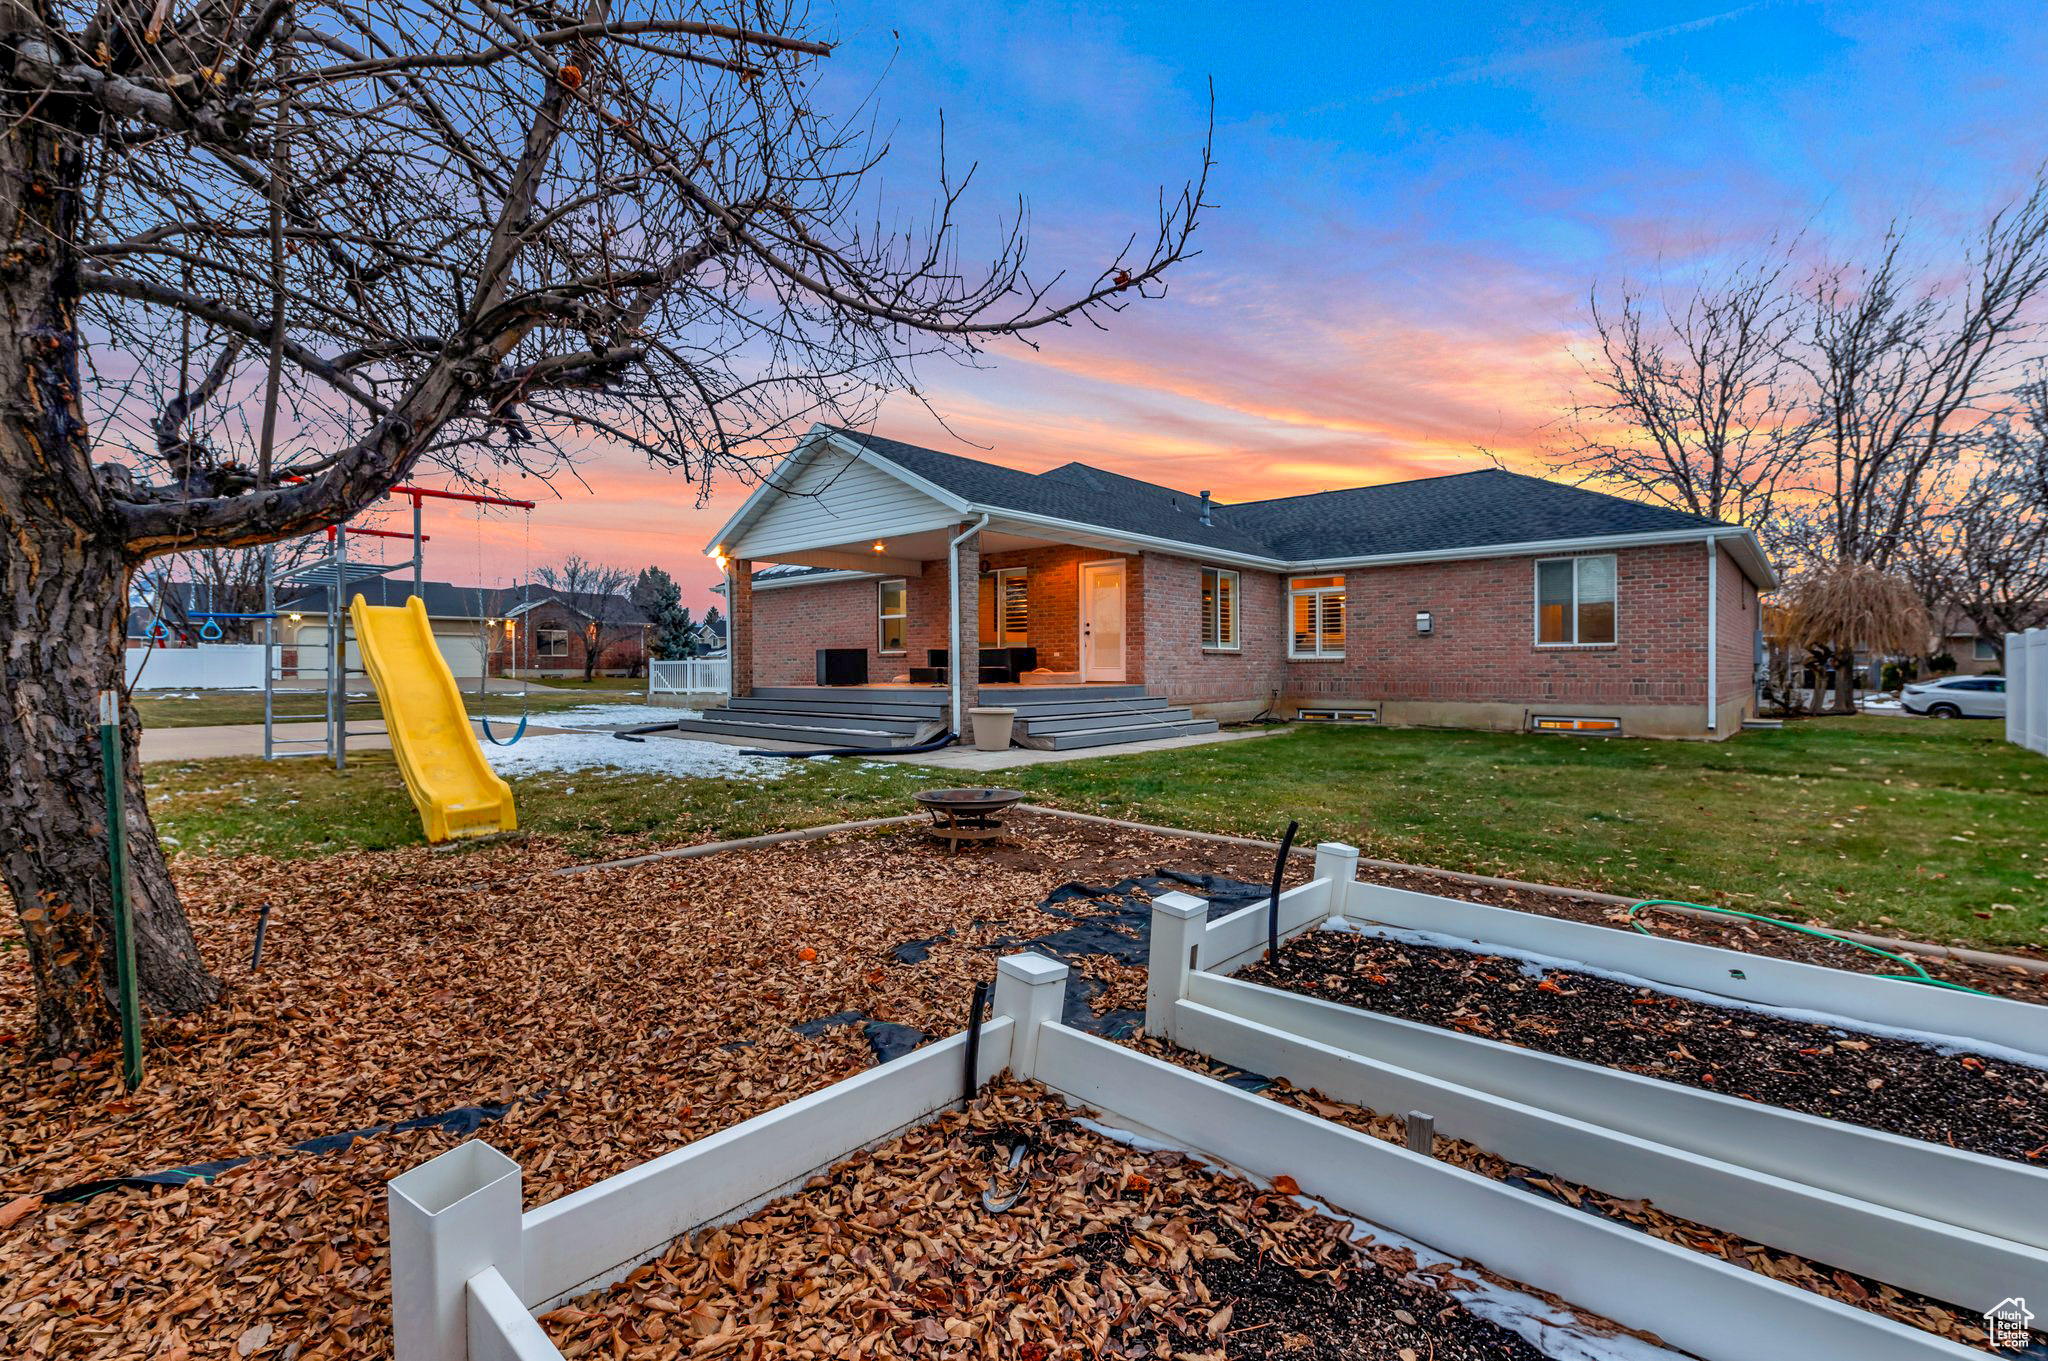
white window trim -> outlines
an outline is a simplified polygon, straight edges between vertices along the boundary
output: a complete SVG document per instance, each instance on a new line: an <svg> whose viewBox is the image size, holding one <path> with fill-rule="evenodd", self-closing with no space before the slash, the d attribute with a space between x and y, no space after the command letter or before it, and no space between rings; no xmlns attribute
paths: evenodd
<svg viewBox="0 0 2048 1361"><path fill-rule="evenodd" d="M1286 627L1288 661L1332 662L1345 660L1345 653L1341 648L1334 652L1320 650L1321 624L1321 606L1316 607L1318 651L1302 652L1296 650L1293 623L1294 601L1301 596L1320 597L1331 593L1345 597L1340 605L1343 621L1343 628L1347 641L1350 628L1348 593L1348 576L1342 572L1289 575ZM1297 591L1293 582L1315 576L1334 576L1343 584L1333 587L1320 587Z"/></svg>
<svg viewBox="0 0 2048 1361"><path fill-rule="evenodd" d="M1219 616L1217 632L1218 640L1215 644L1199 643L1200 651L1207 653L1237 653L1242 651L1242 574L1237 570L1205 565L1198 567L1198 607L1200 603L1201 575L1213 572L1218 578L1218 593L1221 594L1221 578L1227 576L1231 578L1230 594L1232 603L1231 618L1234 636L1227 642L1223 641ZM1209 622L1208 609L1204 607L1202 625L1204 629ZM1201 631L1198 627L1198 640Z"/></svg>
<svg viewBox="0 0 2048 1361"><path fill-rule="evenodd" d="M877 629L876 641L878 656L904 656L908 654L908 601L907 578L884 578L876 584ZM904 621L904 647L892 649L884 646L884 621L897 617ZM885 614L882 607L884 592L892 585L900 585L903 589L903 613L899 615Z"/></svg>
<svg viewBox="0 0 2048 1361"><path fill-rule="evenodd" d="M1532 566L1532 637L1535 648L1547 650L1610 650L1619 647L1620 623L1620 582L1618 568L1618 555L1594 553L1536 559ZM1540 591L1541 569L1546 563L1561 562L1578 563L1602 557L1615 561L1614 616L1614 639L1604 642L1544 642L1541 636L1541 617L1542 601ZM1578 595L1579 573L1575 564L1572 574L1572 595L1568 617L1575 639L1578 627Z"/></svg>

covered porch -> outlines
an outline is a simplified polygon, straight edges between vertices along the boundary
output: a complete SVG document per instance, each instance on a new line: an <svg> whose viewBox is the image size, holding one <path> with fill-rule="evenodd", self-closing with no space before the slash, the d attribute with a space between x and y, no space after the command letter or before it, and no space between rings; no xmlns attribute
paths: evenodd
<svg viewBox="0 0 2048 1361"><path fill-rule="evenodd" d="M997 698L1044 702L1056 692L1143 688L1143 558L1100 546L1067 542L998 527L985 519L885 537L763 550L745 544L726 561L735 699L768 691L809 691L820 700L858 690L945 697L956 732L967 709Z"/></svg>

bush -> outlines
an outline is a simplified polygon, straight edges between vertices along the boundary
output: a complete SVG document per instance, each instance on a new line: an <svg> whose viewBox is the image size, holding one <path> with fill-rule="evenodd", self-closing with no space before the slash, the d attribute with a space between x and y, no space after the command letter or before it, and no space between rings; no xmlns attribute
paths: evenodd
<svg viewBox="0 0 2048 1361"><path fill-rule="evenodd" d="M1928 658L1927 666L1930 675L1940 676L1956 672L1958 664L1953 655L1945 651Z"/></svg>

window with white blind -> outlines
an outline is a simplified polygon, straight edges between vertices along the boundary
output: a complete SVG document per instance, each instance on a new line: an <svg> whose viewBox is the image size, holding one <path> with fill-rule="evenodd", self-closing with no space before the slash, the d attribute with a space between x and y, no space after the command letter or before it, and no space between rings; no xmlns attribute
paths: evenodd
<svg viewBox="0 0 2048 1361"><path fill-rule="evenodd" d="M1202 614L1201 645L1204 650L1239 650L1239 572L1204 567L1200 572Z"/></svg>
<svg viewBox="0 0 2048 1361"><path fill-rule="evenodd" d="M903 654L906 650L907 606L907 581L903 579L887 579L878 583L878 629L879 651L883 654Z"/></svg>
<svg viewBox="0 0 2048 1361"><path fill-rule="evenodd" d="M979 591L980 647L1019 647L1028 645L1029 621L1029 580L1027 568L1012 567L981 574Z"/></svg>
<svg viewBox="0 0 2048 1361"><path fill-rule="evenodd" d="M1536 643L1540 646L1584 646L1613 645L1616 640L1617 569L1614 555L1539 560L1535 565Z"/></svg>
<svg viewBox="0 0 2048 1361"><path fill-rule="evenodd" d="M1289 584L1291 615L1289 657L1296 659L1318 659L1341 658L1344 654L1345 616L1345 577L1331 576L1291 578Z"/></svg>

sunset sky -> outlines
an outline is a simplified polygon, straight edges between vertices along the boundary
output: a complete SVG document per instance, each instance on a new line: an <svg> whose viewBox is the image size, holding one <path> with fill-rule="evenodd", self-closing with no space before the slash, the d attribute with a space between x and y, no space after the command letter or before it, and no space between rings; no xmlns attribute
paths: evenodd
<svg viewBox="0 0 2048 1361"><path fill-rule="evenodd" d="M980 162L966 218L970 260L1021 191L1030 200L1035 273L1063 266L1088 279L1132 230L1150 230L1157 187L1193 172L1214 78L1217 164L1198 258L1175 272L1169 294L1092 328L1051 331L1040 352L1003 344L977 369L931 364L920 375L951 433L913 402L892 401L877 426L886 435L1034 469L1076 458L1232 501L1480 467L1479 444L1527 468L1574 383L1588 287L1685 273L1798 231L1853 247L1905 214L1931 239L1954 239L2019 190L2048 151L2048 29L2039 3L1496 4L1275 7L1189 3L992 5L853 0L823 14L841 42L822 79L824 105L850 111L871 92L893 143L885 190L907 214L927 201L941 110L952 163ZM700 548L748 491L728 481L700 509L692 486L619 451L597 455L535 513L532 559L552 562L572 550L626 567L665 566L700 610L716 577ZM480 574L474 522L466 513L441 513L428 575L469 582ZM525 569L518 525L486 524L481 575L509 581Z"/></svg>

